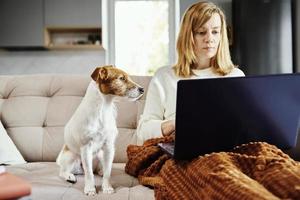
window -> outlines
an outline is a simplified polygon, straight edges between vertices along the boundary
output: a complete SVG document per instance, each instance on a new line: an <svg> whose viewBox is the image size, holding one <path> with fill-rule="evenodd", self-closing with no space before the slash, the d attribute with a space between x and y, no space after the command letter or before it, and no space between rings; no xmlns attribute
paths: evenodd
<svg viewBox="0 0 300 200"><path fill-rule="evenodd" d="M106 64L113 64L129 73L133 75L152 75L159 67L167 65L174 64L175 58L175 35L176 31L175 26L175 0L106 0L103 5L104 9L107 8L108 15L106 20L107 24L103 23L103 26L107 26L107 32L105 35L105 27L103 27L104 47L106 50Z"/></svg>

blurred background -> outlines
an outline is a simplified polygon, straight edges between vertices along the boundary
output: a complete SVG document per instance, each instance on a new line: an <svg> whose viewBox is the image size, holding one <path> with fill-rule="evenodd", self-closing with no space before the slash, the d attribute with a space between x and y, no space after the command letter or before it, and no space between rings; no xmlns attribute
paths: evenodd
<svg viewBox="0 0 300 200"><path fill-rule="evenodd" d="M176 40L181 18L187 7L198 1L192 0L59 0L0 0L0 74L34 74L39 73L90 74L95 67L107 64L112 64L127 71L131 74L140 75L152 75L159 67L174 64L176 60ZM226 14L231 45L232 59L247 75L290 73L300 72L300 2L296 0L211 0L223 9Z"/></svg>

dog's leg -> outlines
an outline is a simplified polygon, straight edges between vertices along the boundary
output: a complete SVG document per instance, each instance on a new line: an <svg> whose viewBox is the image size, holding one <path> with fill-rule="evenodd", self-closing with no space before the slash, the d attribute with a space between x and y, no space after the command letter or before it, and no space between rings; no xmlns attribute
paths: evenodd
<svg viewBox="0 0 300 200"><path fill-rule="evenodd" d="M87 144L80 148L81 154L82 166L83 166L85 181L84 193L89 196L95 195L96 194L95 181L94 182L93 168L92 163L93 165L93 153L90 144Z"/></svg>
<svg viewBox="0 0 300 200"><path fill-rule="evenodd" d="M103 150L100 150L97 155L97 159L98 163L97 162L96 170L97 174L101 176L102 178L103 176L103 162L104 164L103 155Z"/></svg>
<svg viewBox="0 0 300 200"><path fill-rule="evenodd" d="M65 145L59 155L56 162L60 167L60 171L59 176L63 178L67 181L71 183L76 183L76 178L74 174L72 174L72 171L74 167L75 161L77 156L72 153L72 152L68 150L67 146Z"/></svg>
<svg viewBox="0 0 300 200"><path fill-rule="evenodd" d="M112 164L114 156L115 151L114 148L114 144L112 143L106 143L103 148L103 157L102 161L103 177L102 187L103 193L113 193L114 191L114 190L110 183L110 178L111 174Z"/></svg>

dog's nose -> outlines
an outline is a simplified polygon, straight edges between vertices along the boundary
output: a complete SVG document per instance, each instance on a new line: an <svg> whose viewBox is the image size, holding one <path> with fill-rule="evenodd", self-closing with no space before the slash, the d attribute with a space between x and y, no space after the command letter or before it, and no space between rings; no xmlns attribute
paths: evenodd
<svg viewBox="0 0 300 200"><path fill-rule="evenodd" d="M142 95L144 92L144 88L140 87L139 86L138 90Z"/></svg>

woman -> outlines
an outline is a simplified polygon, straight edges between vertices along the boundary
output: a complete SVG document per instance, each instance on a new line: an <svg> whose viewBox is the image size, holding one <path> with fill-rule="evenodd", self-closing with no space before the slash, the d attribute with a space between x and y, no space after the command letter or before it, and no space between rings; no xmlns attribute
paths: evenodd
<svg viewBox="0 0 300 200"><path fill-rule="evenodd" d="M137 131L139 141L144 141L151 138L166 136L174 132L175 128L175 115L176 99L177 81L181 79L191 79L212 78L225 77L244 76L243 72L234 66L231 60L227 35L225 16L221 9L214 4L209 2L197 2L187 9L183 17L177 43L178 60L174 67L163 67L158 70L150 82L143 115L141 115Z"/></svg>

